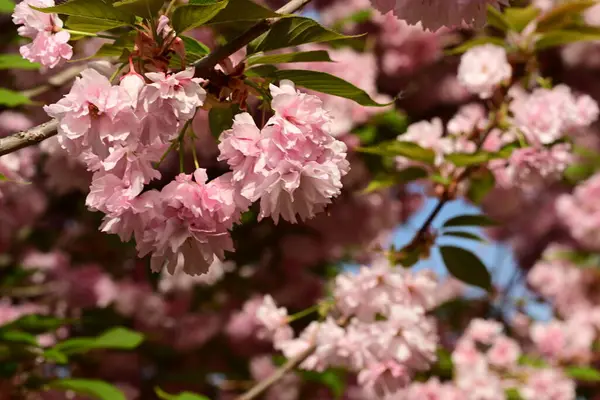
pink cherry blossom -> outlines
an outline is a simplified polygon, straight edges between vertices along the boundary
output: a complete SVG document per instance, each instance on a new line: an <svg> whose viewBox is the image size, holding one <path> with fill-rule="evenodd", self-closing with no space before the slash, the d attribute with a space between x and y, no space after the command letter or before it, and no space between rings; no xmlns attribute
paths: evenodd
<svg viewBox="0 0 600 400"><path fill-rule="evenodd" d="M39 32L31 44L21 46L20 51L22 57L32 62L37 62L48 68L53 68L57 66L65 60L71 59L73 52L72 47L67 43L70 39L70 34L65 31L60 31L54 35L48 32Z"/></svg>
<svg viewBox="0 0 600 400"><path fill-rule="evenodd" d="M155 203L148 212L149 216L142 237L137 243L140 257L152 252L152 270L158 272L165 266L170 273L181 267L187 274L196 275L205 273L216 258L224 260L224 251L234 251L228 230L238 220L241 211L232 187L229 183L231 177L226 174L208 183L205 170L197 169L193 175L180 174L170 183L161 190L160 195L154 198Z"/></svg>
<svg viewBox="0 0 600 400"><path fill-rule="evenodd" d="M273 96L272 107L275 113L260 133L249 115L236 116L232 129L223 133L220 146L221 154L219 159L227 161L233 170L233 179L239 187L241 195L251 201L260 200L261 209L259 219L269 216L277 223L280 217L291 222L297 222L296 214L303 220L311 218L326 207L341 191L342 186L341 179L349 171L349 164L346 158L346 144L331 137L328 126L330 119L328 114L322 107L322 102L318 97L298 92L290 81L283 81L280 87L270 86Z"/></svg>
<svg viewBox="0 0 600 400"><path fill-rule="evenodd" d="M519 344L513 339L503 336L495 340L492 346L487 352L487 356L490 364L499 367L509 369L517 365L518 358L521 354L521 350Z"/></svg>
<svg viewBox="0 0 600 400"><path fill-rule="evenodd" d="M556 203L556 209L559 217L569 230L572 237L584 246L592 249L596 249L600 248L600 207L594 200L600 191L600 174L596 174L581 184L577 186L572 194L566 194L560 197Z"/></svg>
<svg viewBox="0 0 600 400"><path fill-rule="evenodd" d="M575 384L572 380L565 377L561 371L553 369L543 369L532 373L528 379L526 384L519 392L525 400L574 400L576 397L575 388Z"/></svg>
<svg viewBox="0 0 600 400"><path fill-rule="evenodd" d="M18 25L23 25L18 28L19 35L33 39L32 43L20 47L20 54L26 59L32 62L37 62L48 68L54 68L64 61L70 59L73 54L72 47L67 43L70 39L70 35L67 31L61 30L64 24L57 14L51 13L45 13L32 9L31 6L41 8L54 6L54 0L26 0L16 5L13 15L13 22Z"/></svg>
<svg viewBox="0 0 600 400"><path fill-rule="evenodd" d="M74 156L80 155L85 151L91 156L88 166L109 156L109 149L106 143L124 142L137 127L137 120L133 111L131 99L127 92L118 86L112 86L106 77L92 69L86 69L81 73L81 77L77 78L70 92L55 104L43 107L51 117L58 119L61 144Z"/></svg>
<svg viewBox="0 0 600 400"><path fill-rule="evenodd" d="M548 148L544 148L528 147L514 150L507 161L506 167L503 162L496 162L492 164L492 169L495 173L498 184L507 187L517 187L526 193L533 193L548 184L558 181L573 159L569 144L565 143L560 143Z"/></svg>
<svg viewBox="0 0 600 400"><path fill-rule="evenodd" d="M512 68L507 59L506 50L502 47L491 44L484 44L486 45L477 46L470 49L462 55L460 64L458 70L458 78L461 84L470 92L477 95L483 99L490 98L493 94L494 90L503 83L509 81L512 75Z"/></svg>
<svg viewBox="0 0 600 400"><path fill-rule="evenodd" d="M265 295L262 303L256 311L256 317L264 327L266 332L262 336L267 335L273 337L274 342L277 343L282 341L291 339L293 336L293 332L291 328L288 324L288 316L287 309L283 307L277 308L277 307L273 299L270 295Z"/></svg>
<svg viewBox="0 0 600 400"><path fill-rule="evenodd" d="M486 10L487 4L497 8L501 4L508 4L503 0L427 0L423 1L417 0L372 0L374 7L383 13L391 11L399 18L406 20L409 23L414 24L421 22L426 29L436 30L443 26L453 27L461 25L465 23L471 25L480 26L484 25L486 18Z"/></svg>
<svg viewBox="0 0 600 400"><path fill-rule="evenodd" d="M574 130L588 126L598 118L598 104L588 96L575 96L567 85L559 85L551 89L538 88L529 95L519 96L511 102L510 109L514 116L514 124L525 136L532 145L550 144Z"/></svg>
<svg viewBox="0 0 600 400"><path fill-rule="evenodd" d="M405 400L462 400L465 398L465 394L463 393L451 383L441 383L437 377L429 379L427 382L414 382L404 391L403 395Z"/></svg>

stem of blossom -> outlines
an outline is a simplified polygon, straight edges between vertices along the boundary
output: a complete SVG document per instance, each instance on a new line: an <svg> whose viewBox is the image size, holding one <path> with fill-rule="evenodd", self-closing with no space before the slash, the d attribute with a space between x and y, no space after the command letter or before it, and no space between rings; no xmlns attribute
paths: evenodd
<svg viewBox="0 0 600 400"><path fill-rule="evenodd" d="M297 356L290 359L270 376L266 379L261 381L251 389L242 395L236 398L236 400L251 400L257 398L275 383L288 373L294 369L316 350L316 346L312 345Z"/></svg>
<svg viewBox="0 0 600 400"><path fill-rule="evenodd" d="M196 137L194 133L193 132L191 136L192 146L191 144L193 158L194 160L194 164L196 169L200 168L197 155L195 144L195 139Z"/></svg>
<svg viewBox="0 0 600 400"><path fill-rule="evenodd" d="M320 310L321 305L322 304L318 303L310 307L299 312L289 316L287 319L287 323L290 323Z"/></svg>
<svg viewBox="0 0 600 400"><path fill-rule="evenodd" d="M89 37L97 37L109 39L114 40L118 39L118 37L110 35L103 34L97 33L93 33L87 32L68 29L62 29L65 31L70 33L70 34Z"/></svg>
<svg viewBox="0 0 600 400"><path fill-rule="evenodd" d="M205 74L213 68L222 60L230 56L269 29L270 27L277 19L276 18L259 22L243 34L225 45L218 47L212 52L194 64L197 70ZM28 130L0 139L0 156L40 142L56 134L57 121L52 120ZM281 14L288 14L293 13L299 10L312 0L292 0L288 3L276 11Z"/></svg>
<svg viewBox="0 0 600 400"><path fill-rule="evenodd" d="M178 148L179 154L179 165L180 173L184 173L184 144L185 136L180 136L178 142L179 140L179 150Z"/></svg>

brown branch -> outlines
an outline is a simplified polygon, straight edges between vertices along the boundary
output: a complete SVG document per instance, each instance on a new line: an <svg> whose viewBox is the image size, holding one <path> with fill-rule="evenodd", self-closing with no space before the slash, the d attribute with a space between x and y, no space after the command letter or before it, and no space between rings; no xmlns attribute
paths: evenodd
<svg viewBox="0 0 600 400"><path fill-rule="evenodd" d="M267 378L259 382L251 389L242 395L236 398L236 400L251 400L256 398L262 394L274 384L294 369L316 350L316 346L313 345L298 355L290 359Z"/></svg>
<svg viewBox="0 0 600 400"><path fill-rule="evenodd" d="M272 18L257 23L243 34L222 46L219 46L205 57L195 63L196 70L199 77L208 73L221 61L247 45L253 40L269 30L271 26L279 18ZM28 146L36 144L56 134L57 120L52 120L28 130L0 139L0 156L7 154ZM312 0L292 0L276 11L280 14L289 14L298 11ZM30 95L37 95L55 86L52 81L47 84L26 92Z"/></svg>
<svg viewBox="0 0 600 400"><path fill-rule="evenodd" d="M274 22L280 18L271 18L259 22L253 26L244 33L223 45L218 47L205 57L194 63L197 75L202 76L211 70L221 61L230 56L240 49L244 47L264 33L268 31ZM291 14L301 9L312 0L292 0L276 11L279 14Z"/></svg>
<svg viewBox="0 0 600 400"><path fill-rule="evenodd" d="M54 119L51 120L26 131L19 132L4 138L0 138L0 156L11 153L18 150L38 143L55 135L57 132L58 121Z"/></svg>

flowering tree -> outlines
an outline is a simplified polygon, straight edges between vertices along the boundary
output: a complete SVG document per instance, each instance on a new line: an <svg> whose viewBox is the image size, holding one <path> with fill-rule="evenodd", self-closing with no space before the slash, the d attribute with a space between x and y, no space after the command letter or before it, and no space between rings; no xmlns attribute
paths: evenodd
<svg viewBox="0 0 600 400"><path fill-rule="evenodd" d="M0 399L172 399L523 400L600 400L600 205L599 138L600 4L595 0L384 0L257 2L250 0L68 0L57 5L53 0L0 1L4 41L0 64L3 86L0 95ZM517 261L506 280L507 268L466 245L491 242L506 244ZM409 238L394 238L395 228L412 225L424 202L435 204ZM481 210L444 218L446 205L460 201Z"/></svg>

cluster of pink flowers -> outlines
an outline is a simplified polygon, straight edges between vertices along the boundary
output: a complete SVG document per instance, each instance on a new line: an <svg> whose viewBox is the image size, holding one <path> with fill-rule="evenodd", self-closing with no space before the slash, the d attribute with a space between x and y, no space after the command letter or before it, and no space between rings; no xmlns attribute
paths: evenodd
<svg viewBox="0 0 600 400"><path fill-rule="evenodd" d="M282 82L281 87L272 86L274 115L262 130L258 129L249 114L237 115L232 129L223 133L219 159L227 160L233 171L207 183L208 177L203 169L196 170L193 175L182 174L160 191L153 190L142 193L145 185L161 176L152 163L158 161L178 132L203 104L205 93L191 68L177 73L150 72L144 77L135 73L132 64L130 72L122 78L119 85L112 85L105 76L92 69L85 70L67 95L57 103L46 107L47 114L58 119L61 145L72 155L83 161L94 174L86 204L91 208L106 213L102 229L128 241L134 234L140 257L152 252L152 269L157 272L165 265L171 274L179 267L191 275L205 273L216 258L223 260L225 251L233 251L229 230L253 201L261 199L261 218L270 216L277 222L280 216L289 221L296 222L296 213L304 221L324 209L341 190L341 179L349 170L345 144L333 138L330 133L330 117L317 97L297 92L291 82Z"/></svg>
<svg viewBox="0 0 600 400"><path fill-rule="evenodd" d="M569 230L572 237L578 241L584 247L595 250L600 249L600 225L599 221L600 215L600 206L595 200L600 192L600 174L596 174L581 184L577 186L572 194L564 194L556 201L556 210L560 219Z"/></svg>
<svg viewBox="0 0 600 400"><path fill-rule="evenodd" d="M519 359L522 353L519 343L505 335L503 326L498 322L489 320L475 319L468 326L464 335L460 338L452 355L454 367L454 384L465 394L463 398L471 400L488 399L495 399L502 400L506 398L505 391L510 389L517 390L523 399L573 400L575 396L575 386L573 381L569 379L558 369L549 368L537 369L519 364ZM540 383L551 377L555 380L548 387Z"/></svg>
<svg viewBox="0 0 600 400"><path fill-rule="evenodd" d="M560 142L569 135L592 124L598 118L598 104L588 95L575 96L570 88L564 85L559 85L551 89L537 88L531 94L515 87L510 89L511 101L509 108L512 114L511 122L513 126L512 130L503 134L503 140L497 143L497 147L488 149L496 152L508 140L515 140L520 137L530 145L530 147L515 149L507 160L495 160L490 164L500 186L521 188L527 196L549 183L558 181L573 159L570 143Z"/></svg>
<svg viewBox="0 0 600 400"><path fill-rule="evenodd" d="M475 143L467 137L472 129L477 129L479 122L478 116L474 115L468 115L474 119L467 123L459 120L465 115L456 117L449 122L448 128L459 134L445 135L444 125L440 118L435 118L430 121L420 121L409 125L406 132L397 137L398 141L415 143L424 148L433 150L435 154L435 165L448 175L454 171L453 165L445 160L445 155L457 152L462 153L471 153L475 151L477 147ZM398 167L402 167L412 164L416 162L404 157L396 157ZM469 128L473 128L468 132L462 131ZM458 113L464 113L464 109Z"/></svg>
<svg viewBox="0 0 600 400"><path fill-rule="evenodd" d="M599 113L598 104L588 95L576 96L568 86L560 84L551 89L537 88L530 94L521 93L516 90L510 90L513 99L510 105L510 110L513 115L513 124L525 137L529 143L534 146L549 145L581 128L587 127L597 119Z"/></svg>
<svg viewBox="0 0 600 400"><path fill-rule="evenodd" d="M371 267L361 267L357 274L345 273L336 278L333 290L334 310L324 321L311 323L297 338L288 338L281 334L274 336L274 347L282 352L288 358L295 357L313 346L314 350L301 364L302 368L320 371L330 367L342 367L358 373L358 381L371 398L384 398L398 392L409 383L415 372L427 370L436 357L437 336L434 322L425 313L437 303L435 294L438 283L428 271L413 273L396 269L383 259L375 261ZM265 301L271 317L267 319L265 310L260 313L264 324L274 332L281 330L281 323L285 321L286 313Z"/></svg>
<svg viewBox="0 0 600 400"><path fill-rule="evenodd" d="M54 68L66 60L71 59L73 52L72 48L68 43L70 36L69 32L63 30L63 21L59 18L57 14L38 11L30 7L42 8L55 6L54 0L24 0L15 6L15 10L13 14L13 22L18 25L23 25L18 28L19 35L32 39L31 43L20 47L20 53L26 59L32 62L37 62L48 68Z"/></svg>
<svg viewBox="0 0 600 400"><path fill-rule="evenodd" d="M233 181L241 196L250 201L260 200L260 213L259 218L270 217L277 223L280 217L291 222L297 222L296 214L303 220L311 218L317 213L321 211L330 203L332 198L340 194L342 186L341 179L349 170L349 164L346 158L346 144L333 138L330 132L330 115L323 107L322 101L318 97L298 92L291 81L282 81L280 87L271 85L272 105L275 115L269 119L261 131L248 113L236 115L232 129L224 132L221 136L219 160L226 160L233 171Z"/></svg>
<svg viewBox="0 0 600 400"><path fill-rule="evenodd" d="M421 22L426 29L436 30L444 26L451 27L458 27L466 24L471 25L482 26L486 20L486 10L487 4L497 8L502 4L507 4L507 0L429 0L425 1L417 0L372 0L373 5L382 12L385 13L392 11L397 17L405 20L409 23L414 24Z"/></svg>

